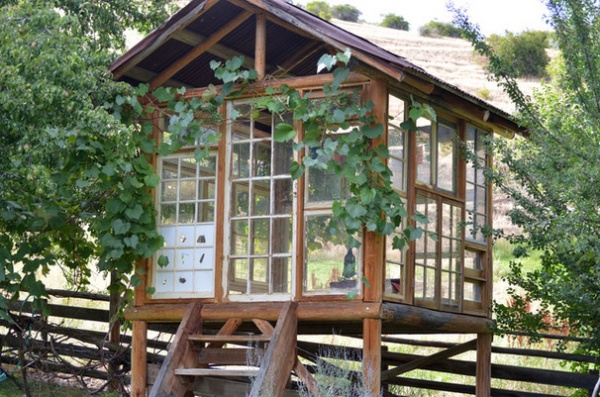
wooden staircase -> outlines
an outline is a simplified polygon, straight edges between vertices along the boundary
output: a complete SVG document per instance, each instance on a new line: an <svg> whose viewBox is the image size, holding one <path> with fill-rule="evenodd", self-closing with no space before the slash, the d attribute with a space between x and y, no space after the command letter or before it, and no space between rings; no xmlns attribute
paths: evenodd
<svg viewBox="0 0 600 397"><path fill-rule="evenodd" d="M314 378L298 360L296 351L297 337L297 319L296 314L297 302L285 302L275 328L267 320L256 318L247 321L252 321L260 333L240 335L235 333L245 320L241 318L234 318L227 321L216 335L202 335L202 305L198 303L190 303L148 397L176 397L193 396L190 390L206 381L214 383L215 377L224 381L216 388L220 391L213 395L234 395L225 391L226 379L255 377L251 385L243 384L250 391L242 394L252 397L283 397L292 370L302 380L310 391L317 390ZM226 345L245 346L245 347L225 347ZM255 316L260 318L260 312Z"/></svg>

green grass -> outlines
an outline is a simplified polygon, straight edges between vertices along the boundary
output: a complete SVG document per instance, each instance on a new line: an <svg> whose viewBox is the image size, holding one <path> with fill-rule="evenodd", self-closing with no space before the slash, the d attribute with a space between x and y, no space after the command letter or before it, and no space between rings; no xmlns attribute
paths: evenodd
<svg viewBox="0 0 600 397"><path fill-rule="evenodd" d="M498 279L509 274L510 270L510 262L515 260L513 253L514 247L508 240L498 240L494 242L493 252L494 264L494 275L496 279ZM521 264L523 273L528 273L538 268L540 263L541 252L535 251L527 257L516 259Z"/></svg>

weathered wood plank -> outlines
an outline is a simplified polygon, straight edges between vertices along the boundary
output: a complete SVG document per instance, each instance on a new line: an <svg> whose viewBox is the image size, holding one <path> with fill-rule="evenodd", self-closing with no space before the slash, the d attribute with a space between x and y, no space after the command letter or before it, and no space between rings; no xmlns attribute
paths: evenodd
<svg viewBox="0 0 600 397"><path fill-rule="evenodd" d="M493 334L478 334L476 341L477 352L476 361L476 397L486 397L490 395L491 383L491 347L493 336Z"/></svg>
<svg viewBox="0 0 600 397"><path fill-rule="evenodd" d="M260 358L264 356L264 349L256 348L205 348L200 351L198 360L200 364L206 364L223 365L227 364L242 365L259 365L260 361Z"/></svg>
<svg viewBox="0 0 600 397"><path fill-rule="evenodd" d="M472 350L477 347L477 340L474 340L458 345L426 357L422 357L413 361L395 367L382 373L381 379L385 381L391 378L412 370L424 367L430 364L441 361L446 359L463 353L467 351Z"/></svg>
<svg viewBox="0 0 600 397"><path fill-rule="evenodd" d="M180 368L174 370L175 375L182 376L189 376L193 377L200 376L208 376L231 377L253 377L258 376L260 369L231 369L209 368Z"/></svg>
<svg viewBox="0 0 600 397"><path fill-rule="evenodd" d="M382 303L367 303L343 300L338 302L327 301L323 302L304 302L299 304L297 311L298 321L313 321L317 322L340 321L361 321L365 318L382 318L381 309ZM245 303L230 302L228 303L206 303L202 309L202 317L205 322L224 322L232 318L237 318L248 321L255 319L259 319L271 321L277 321L283 305L282 303L257 302ZM128 308L125 311L125 318L129 320L138 320L150 322L180 322L188 304L155 304Z"/></svg>
<svg viewBox="0 0 600 397"><path fill-rule="evenodd" d="M210 335L194 334L189 336L189 341L194 342L210 342L225 343L229 342L236 343L248 343L248 344L269 342L272 339L268 336L251 334L253 335Z"/></svg>
<svg viewBox="0 0 600 397"><path fill-rule="evenodd" d="M162 365L156 380L149 394L149 397L182 397L192 382L187 384L175 375L175 370L184 367L195 367L197 363L197 355L191 347L188 341L189 335L196 334L200 332L202 328L202 322L201 313L202 305L198 303L193 303L188 305L188 309L180 325L169 350L166 358Z"/></svg>
<svg viewBox="0 0 600 397"><path fill-rule="evenodd" d="M250 393L250 397L258 397L271 396L275 397L282 396L294 365L297 359L296 351L297 333L297 319L296 314L298 303L289 301L285 303L275 329L270 343L262 362L260 374L254 383Z"/></svg>

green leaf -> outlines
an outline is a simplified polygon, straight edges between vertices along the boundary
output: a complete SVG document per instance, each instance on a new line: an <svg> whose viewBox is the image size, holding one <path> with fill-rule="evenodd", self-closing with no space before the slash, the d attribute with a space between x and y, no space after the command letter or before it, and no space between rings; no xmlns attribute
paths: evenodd
<svg viewBox="0 0 600 397"><path fill-rule="evenodd" d="M361 133L365 136L370 139L374 139L382 135L384 131L383 125L380 123L377 124L373 126L366 125L363 125L360 127Z"/></svg>
<svg viewBox="0 0 600 397"><path fill-rule="evenodd" d="M163 268L169 265L169 261L168 257L162 255L158 258L157 262L159 266L159 267Z"/></svg>
<svg viewBox="0 0 600 397"><path fill-rule="evenodd" d="M123 238L123 241L125 245L131 248L136 248L139 242L139 237L136 235L131 235L133 236Z"/></svg>
<svg viewBox="0 0 600 397"><path fill-rule="evenodd" d="M361 279L361 282L368 288L370 288L370 284L368 280L364 275Z"/></svg>
<svg viewBox="0 0 600 397"><path fill-rule="evenodd" d="M141 216L143 213L143 208L140 204L136 204L132 207L134 208L129 208L125 210L125 214L129 220L139 220Z"/></svg>
<svg viewBox="0 0 600 397"><path fill-rule="evenodd" d="M367 214L367 210L364 206L354 202L350 201L348 201L345 206L347 213L354 218L358 218Z"/></svg>
<svg viewBox="0 0 600 397"><path fill-rule="evenodd" d="M154 173L150 175L147 175L144 179L145 185L151 188L155 188L159 185L160 181L160 177L156 174Z"/></svg>
<svg viewBox="0 0 600 397"><path fill-rule="evenodd" d="M292 125L285 123L280 123L276 125L275 130L274 138L276 142L283 143L295 138L297 134Z"/></svg>
<svg viewBox="0 0 600 397"><path fill-rule="evenodd" d="M174 99L175 95L171 92L171 90L164 87L159 87L155 90L154 90L152 94L156 97L159 102L168 102Z"/></svg>
<svg viewBox="0 0 600 397"><path fill-rule="evenodd" d="M116 235L120 235L124 234L128 232L131 226L131 224L120 219L115 219L112 223L113 230Z"/></svg>
<svg viewBox="0 0 600 397"><path fill-rule="evenodd" d="M337 63L337 59L336 57L329 54L323 54L317 63L317 73L319 73L323 70L331 70L333 66Z"/></svg>
<svg viewBox="0 0 600 397"><path fill-rule="evenodd" d="M290 172L293 179L296 180L298 179L304 174L305 168L304 166L295 161L293 161L290 165Z"/></svg>

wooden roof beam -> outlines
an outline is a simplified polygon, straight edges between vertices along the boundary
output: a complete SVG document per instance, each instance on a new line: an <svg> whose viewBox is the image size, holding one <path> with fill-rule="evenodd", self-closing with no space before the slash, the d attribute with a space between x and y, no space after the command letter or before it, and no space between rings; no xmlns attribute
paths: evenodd
<svg viewBox="0 0 600 397"><path fill-rule="evenodd" d="M156 76L156 73L153 72L138 66L136 66L126 71L125 76L129 77L142 82L148 82ZM168 79L170 80L165 81L164 86L175 87L179 87L183 86L189 89L189 85L173 79Z"/></svg>
<svg viewBox="0 0 600 397"><path fill-rule="evenodd" d="M217 43L206 51L222 59L230 59L236 56L244 56L244 61L243 65L246 69L250 69L254 68L254 58L248 57L245 55L224 45ZM193 47L197 46L206 40L206 37L190 31L188 30L183 30L174 34L172 38L189 45Z"/></svg>
<svg viewBox="0 0 600 397"><path fill-rule="evenodd" d="M154 78L150 83L150 91L154 90L178 72L184 68L195 59L207 51L211 47L249 18L253 14L247 11L244 11L231 20L204 41L195 47Z"/></svg>
<svg viewBox="0 0 600 397"><path fill-rule="evenodd" d="M266 51L267 41L266 16L263 14L258 14L256 17L255 50L255 69L258 74L258 81L262 81L265 77L266 69Z"/></svg>
<svg viewBox="0 0 600 397"><path fill-rule="evenodd" d="M152 44L142 50L135 56L112 72L114 77L116 80L123 75L129 70L139 63L172 37L175 32L186 27L196 19L200 13L205 12L220 0L206 0L193 9L176 23L171 26L156 39L152 40ZM146 40L145 38L142 42Z"/></svg>

